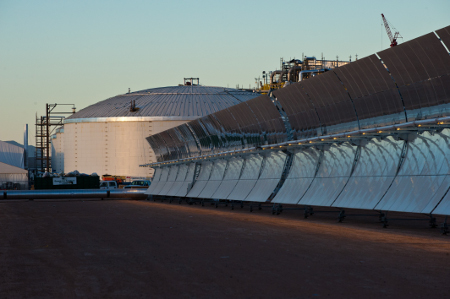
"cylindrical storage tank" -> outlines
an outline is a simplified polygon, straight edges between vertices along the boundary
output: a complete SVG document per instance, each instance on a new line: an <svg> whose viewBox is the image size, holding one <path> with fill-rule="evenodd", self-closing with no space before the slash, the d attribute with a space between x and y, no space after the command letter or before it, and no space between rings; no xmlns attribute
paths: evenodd
<svg viewBox="0 0 450 299"><path fill-rule="evenodd" d="M96 173L101 176L105 174L129 177L151 177L154 169L138 166L145 164L156 162L155 156L146 138L152 135L253 98L260 95L256 93L228 88L192 85L157 88L128 93L116 96L89 106L73 114L64 120L63 146L64 172L77 170L81 173ZM57 149L54 154L58 157L59 153Z"/></svg>

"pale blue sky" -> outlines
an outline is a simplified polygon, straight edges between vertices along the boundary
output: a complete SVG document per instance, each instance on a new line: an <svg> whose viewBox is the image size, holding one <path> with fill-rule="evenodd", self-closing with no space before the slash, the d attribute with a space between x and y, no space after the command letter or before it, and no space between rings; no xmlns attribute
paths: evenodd
<svg viewBox="0 0 450 299"><path fill-rule="evenodd" d="M326 59L335 59L337 54L343 61L356 54L361 58L388 47L388 39L381 22L381 12L398 29L406 41L450 25L450 0L393 0L365 1L361 0L283 1L234 1L169 1L57 0L0 0L0 140L15 140L23 144L23 126L28 122L30 129L30 144L34 144L34 132L35 114L45 114L45 103L74 103L78 110L115 95L142 89L176 85L183 82L183 77L199 77L202 85L234 87L238 84L248 87L261 72L278 69L280 58L301 58L302 54L320 57L322 52Z"/></svg>

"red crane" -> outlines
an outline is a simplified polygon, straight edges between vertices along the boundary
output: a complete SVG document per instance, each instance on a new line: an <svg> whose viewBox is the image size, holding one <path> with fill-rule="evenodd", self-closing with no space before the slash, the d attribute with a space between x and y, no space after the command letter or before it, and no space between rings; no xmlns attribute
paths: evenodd
<svg viewBox="0 0 450 299"><path fill-rule="evenodd" d="M393 36L389 25L388 22L384 16L384 14L381 14L384 25L388 36L390 41L391 42L390 47L393 47L397 45L397 40L398 38L402 38L397 30Z"/></svg>

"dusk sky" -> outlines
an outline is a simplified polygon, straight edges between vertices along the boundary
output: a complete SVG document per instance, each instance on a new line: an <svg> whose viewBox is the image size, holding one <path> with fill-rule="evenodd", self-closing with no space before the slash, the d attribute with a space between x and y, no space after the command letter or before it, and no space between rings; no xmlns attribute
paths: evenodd
<svg viewBox="0 0 450 299"><path fill-rule="evenodd" d="M450 0L428 0L330 1L268 1L264 0L252 1L170 1L132 0L124 1L104 0L78 1L58 0L50 1L0 0L0 141L14 140L23 144L23 126L29 124L29 143L34 145L35 115L45 115L45 103L74 104L78 110L110 97L130 91L181 84L184 77L200 77L200 84L235 88L237 84L246 88L255 86L255 78L261 76L262 71L279 70L280 58L301 58L302 54L330 59L348 60L349 56L362 58L390 46L381 18L382 12L403 36L401 43L450 25Z"/></svg>

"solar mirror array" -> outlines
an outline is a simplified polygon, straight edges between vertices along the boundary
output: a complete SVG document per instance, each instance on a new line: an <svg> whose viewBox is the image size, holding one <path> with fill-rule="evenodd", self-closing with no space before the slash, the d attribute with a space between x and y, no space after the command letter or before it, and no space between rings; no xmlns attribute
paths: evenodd
<svg viewBox="0 0 450 299"><path fill-rule="evenodd" d="M163 132L147 138L157 157L158 163L146 165L156 169L152 184L146 194L154 195L272 203L432 214L450 215L450 109L450 26L444 28L332 70L313 78L293 84Z"/></svg>

